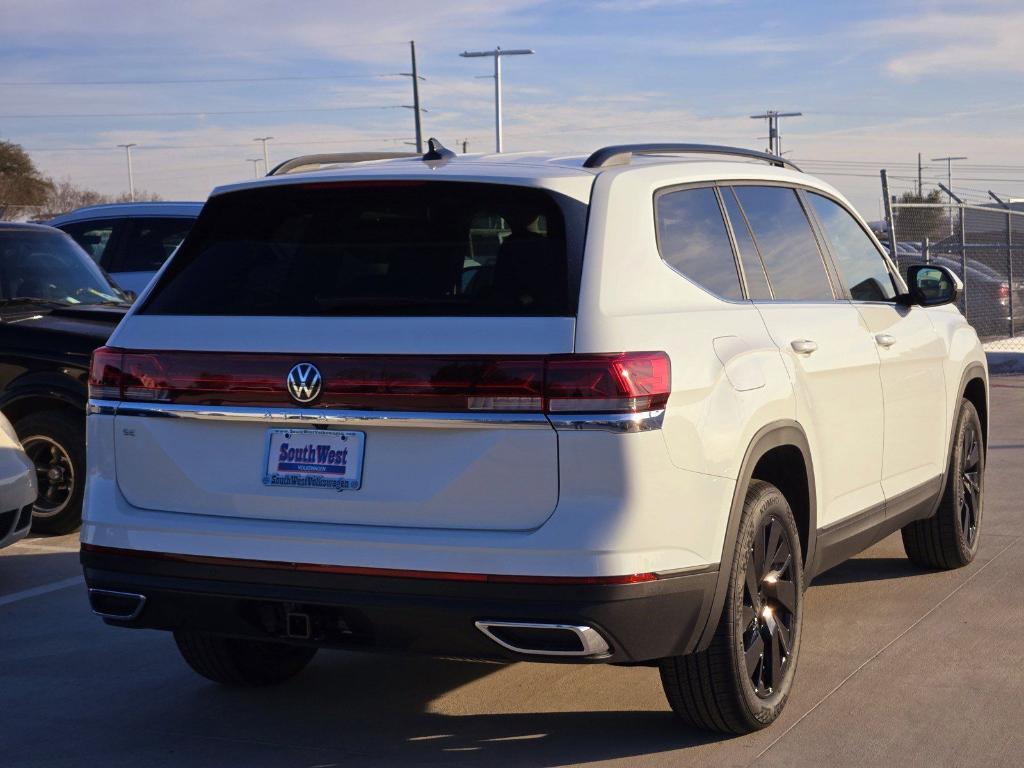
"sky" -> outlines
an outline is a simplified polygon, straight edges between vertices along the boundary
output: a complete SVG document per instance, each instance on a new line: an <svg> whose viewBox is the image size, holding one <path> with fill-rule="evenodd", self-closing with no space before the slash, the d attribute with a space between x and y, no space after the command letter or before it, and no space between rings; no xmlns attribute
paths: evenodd
<svg viewBox="0 0 1024 768"><path fill-rule="evenodd" d="M532 48L537 53L504 60L505 150L589 151L601 145L626 142L685 141L765 148L766 125L749 117L770 108L804 113L782 121L783 148L788 157L843 191L869 220L880 218L879 168L888 168L895 192L910 188L922 152L926 186L946 177L946 166L930 159L953 154L969 157L954 164L954 189L980 201L988 191L1024 198L1023 57L1024 5L1017 0L856 0L756 2L745 0L377 0L371 3L352 0L175 0L0 0L0 139L20 143L45 173L115 195L128 187L124 150L116 145L132 143L136 187L173 199L204 199L214 186L251 177L263 150L252 138L268 135L271 165L296 155L327 151L404 150L413 137L408 41L417 41L424 133L456 148L466 139L470 152L494 149L492 60L460 58L465 49Z"/></svg>

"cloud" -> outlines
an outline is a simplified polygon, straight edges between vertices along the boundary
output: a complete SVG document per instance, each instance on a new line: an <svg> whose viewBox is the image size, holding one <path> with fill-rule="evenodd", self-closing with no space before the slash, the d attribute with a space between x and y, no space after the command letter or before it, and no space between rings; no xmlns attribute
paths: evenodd
<svg viewBox="0 0 1024 768"><path fill-rule="evenodd" d="M862 26L861 32L864 36L885 39L886 45L896 47L900 51L886 60L885 70L895 77L912 80L924 77L993 72L1014 73L1024 72L1024 58L1020 54L1021 41L1024 36L1024 11L1019 10L1019 2L1005 7L1001 12L969 13L938 12L874 21Z"/></svg>

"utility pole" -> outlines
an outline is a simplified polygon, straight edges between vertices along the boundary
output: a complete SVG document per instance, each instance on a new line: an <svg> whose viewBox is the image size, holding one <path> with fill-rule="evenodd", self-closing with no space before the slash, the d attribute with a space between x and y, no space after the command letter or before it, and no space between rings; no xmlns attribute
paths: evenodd
<svg viewBox="0 0 1024 768"><path fill-rule="evenodd" d="M769 132L768 139L769 143L767 152L782 157L781 137L779 130L779 118L802 116L802 112L780 112L776 110L766 110L764 114L752 115L750 119L763 119L767 121Z"/></svg>
<svg viewBox="0 0 1024 768"><path fill-rule="evenodd" d="M411 73L399 73L405 76L411 77L413 88L413 103L412 108L414 112L415 138L415 144L416 152L422 154L423 152L421 117L421 111L419 92L419 81L426 79L418 75L415 41L410 41L411 67Z"/></svg>
<svg viewBox="0 0 1024 768"><path fill-rule="evenodd" d="M270 170L269 165L269 159L267 143L268 141L273 139L273 136L254 137L253 141L261 142L262 146L264 167L264 173L268 174Z"/></svg>
<svg viewBox="0 0 1024 768"><path fill-rule="evenodd" d="M536 53L533 49L518 49L502 50L499 46L491 51L465 51L459 55L467 58L494 57L495 103L495 128L496 152L500 154L503 150L502 120L501 57L515 55L528 55Z"/></svg>
<svg viewBox="0 0 1024 768"><path fill-rule="evenodd" d="M259 178L259 163L263 160L260 158L246 158L246 162L250 162L253 164L253 168L254 178Z"/></svg>
<svg viewBox="0 0 1024 768"><path fill-rule="evenodd" d="M136 143L119 144L117 146L126 150L127 167L128 171L129 187L129 193L130 201L134 202L135 200L133 170L131 154L131 148L138 146Z"/></svg>
<svg viewBox="0 0 1024 768"><path fill-rule="evenodd" d="M920 152L918 154L917 166L918 174L918 196L919 200L923 200L922 166L922 156Z"/></svg>
<svg viewBox="0 0 1024 768"><path fill-rule="evenodd" d="M468 151L468 146L469 140L467 139L463 139L462 141L461 139L462 153L467 155Z"/></svg>

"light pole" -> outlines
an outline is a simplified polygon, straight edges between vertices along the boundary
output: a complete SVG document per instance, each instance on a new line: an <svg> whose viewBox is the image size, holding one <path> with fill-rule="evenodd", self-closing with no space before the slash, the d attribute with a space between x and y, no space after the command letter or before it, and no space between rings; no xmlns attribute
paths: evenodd
<svg viewBox="0 0 1024 768"><path fill-rule="evenodd" d="M126 150L127 167L128 171L129 187L129 195L130 201L135 202L133 170L131 154L131 149L138 145L135 143L128 143L126 144L117 145L117 146Z"/></svg>
<svg viewBox="0 0 1024 768"><path fill-rule="evenodd" d="M250 162L253 164L253 168L254 178L259 178L259 173L258 168L262 158L246 158L246 162Z"/></svg>
<svg viewBox="0 0 1024 768"><path fill-rule="evenodd" d="M257 137L253 139L253 141L262 142L264 169L264 173L269 173L269 160L267 144L268 141L273 139L273 136L265 136L263 137Z"/></svg>
<svg viewBox="0 0 1024 768"><path fill-rule="evenodd" d="M519 55L528 55L536 53L533 49L518 49L502 50L499 46L491 51L465 51L459 55L467 58L494 57L495 103L495 126L496 152L500 154L503 150L502 129L502 102L501 79L501 60L502 56Z"/></svg>

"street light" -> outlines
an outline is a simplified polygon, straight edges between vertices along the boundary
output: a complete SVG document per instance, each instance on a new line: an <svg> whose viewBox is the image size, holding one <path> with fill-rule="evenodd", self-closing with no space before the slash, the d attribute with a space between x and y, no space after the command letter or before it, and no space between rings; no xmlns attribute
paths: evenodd
<svg viewBox="0 0 1024 768"><path fill-rule="evenodd" d="M501 81L501 60L502 56L519 55L528 55L536 53L533 49L518 49L502 50L499 46L491 51L465 51L459 55L466 58L494 57L495 103L495 126L496 152L500 154L503 150L502 131L502 104Z"/></svg>
<svg viewBox="0 0 1024 768"><path fill-rule="evenodd" d="M262 142L263 157L264 165L264 171L269 174L270 169L269 166L269 161L267 143L268 141L273 139L273 136L266 136L262 137L257 137L252 140L255 141Z"/></svg>
<svg viewBox="0 0 1024 768"><path fill-rule="evenodd" d="M117 146L126 150L127 167L128 171L129 187L129 193L130 201L134 202L135 200L133 172L131 153L131 148L138 146L136 143L119 144Z"/></svg>
<svg viewBox="0 0 1024 768"><path fill-rule="evenodd" d="M246 158L246 161L253 163L253 168L254 178L259 178L259 163L261 162L261 158Z"/></svg>

